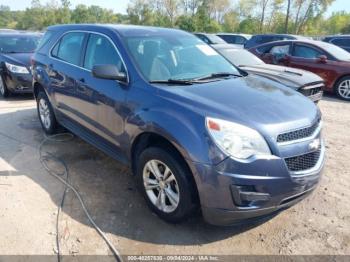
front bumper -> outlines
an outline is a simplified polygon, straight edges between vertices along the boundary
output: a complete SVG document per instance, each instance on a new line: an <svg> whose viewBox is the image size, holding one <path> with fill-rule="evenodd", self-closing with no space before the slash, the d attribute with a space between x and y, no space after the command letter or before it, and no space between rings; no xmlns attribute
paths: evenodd
<svg viewBox="0 0 350 262"><path fill-rule="evenodd" d="M295 174L289 171L284 159L279 157L273 156L266 158L258 158L243 162L228 158L216 166L193 163L193 167L202 210L203 217L208 223L216 225L230 225L265 216L280 211L289 207L300 201L306 197L316 188L322 173L324 162L324 153L325 149L322 142L321 149L322 153L317 163L314 168Z"/></svg>
<svg viewBox="0 0 350 262"><path fill-rule="evenodd" d="M33 93L32 80L33 79L31 74L18 74L6 72L3 76L7 89L12 93Z"/></svg>

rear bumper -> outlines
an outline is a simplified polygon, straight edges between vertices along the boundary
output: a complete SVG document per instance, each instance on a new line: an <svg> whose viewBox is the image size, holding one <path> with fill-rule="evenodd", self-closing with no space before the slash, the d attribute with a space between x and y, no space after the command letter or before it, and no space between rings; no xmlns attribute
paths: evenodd
<svg viewBox="0 0 350 262"><path fill-rule="evenodd" d="M19 74L8 73L4 74L4 79L7 89L12 93L33 93L32 82L32 75L30 74Z"/></svg>

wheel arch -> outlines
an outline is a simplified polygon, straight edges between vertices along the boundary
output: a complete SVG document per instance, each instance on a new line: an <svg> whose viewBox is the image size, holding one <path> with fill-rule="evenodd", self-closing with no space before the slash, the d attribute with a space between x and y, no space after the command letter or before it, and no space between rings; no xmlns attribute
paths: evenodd
<svg viewBox="0 0 350 262"><path fill-rule="evenodd" d="M344 74L340 76L334 81L333 87L333 91L335 92L338 85L343 78L348 77L350 78L350 74Z"/></svg>
<svg viewBox="0 0 350 262"><path fill-rule="evenodd" d="M138 135L134 140L132 144L130 152L131 164L132 173L135 175L136 173L136 168L138 155L144 150L151 147L158 147L171 152L174 157L180 162L190 175L189 179L195 191L193 195L194 195L196 201L199 202L199 195L197 186L193 172L188 162L186 157L181 153L179 148L167 138L161 135L154 132L147 131Z"/></svg>

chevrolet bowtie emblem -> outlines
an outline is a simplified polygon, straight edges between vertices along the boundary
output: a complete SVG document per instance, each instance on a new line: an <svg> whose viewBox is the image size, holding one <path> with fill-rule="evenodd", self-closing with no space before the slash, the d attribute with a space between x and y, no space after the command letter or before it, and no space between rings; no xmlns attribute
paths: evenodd
<svg viewBox="0 0 350 262"><path fill-rule="evenodd" d="M312 141L309 145L309 149L311 150L315 150L319 149L320 145L320 139L316 139Z"/></svg>

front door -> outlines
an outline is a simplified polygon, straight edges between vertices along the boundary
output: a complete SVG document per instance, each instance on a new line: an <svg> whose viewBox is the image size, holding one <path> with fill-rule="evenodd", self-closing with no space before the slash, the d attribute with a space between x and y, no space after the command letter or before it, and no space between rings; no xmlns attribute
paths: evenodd
<svg viewBox="0 0 350 262"><path fill-rule="evenodd" d="M125 65L119 53L117 48L111 40L105 35L90 33L88 39L84 59L82 66L84 68L83 73L77 84L78 107L83 109L81 113L87 128L117 146L120 146L124 129L124 119L126 112L125 103L127 91L127 85L114 80L99 79L92 76L91 71L94 65L116 65L120 72L126 73Z"/></svg>

